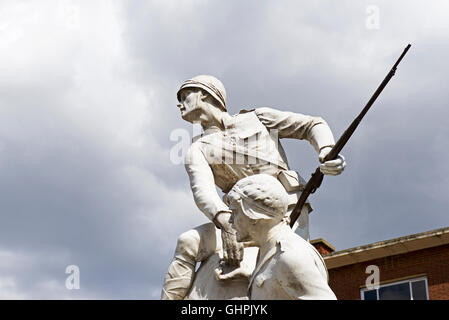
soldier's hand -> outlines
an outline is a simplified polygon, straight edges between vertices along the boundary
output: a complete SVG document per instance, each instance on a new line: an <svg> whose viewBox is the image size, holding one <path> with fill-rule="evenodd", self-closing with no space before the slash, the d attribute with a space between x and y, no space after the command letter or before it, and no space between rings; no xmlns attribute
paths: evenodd
<svg viewBox="0 0 449 320"><path fill-rule="evenodd" d="M230 267L223 261L221 261L219 267L214 270L215 276L217 280L223 281L230 280L230 281L235 280L246 279L250 278L252 274L252 270L247 265L243 263L238 267Z"/></svg>
<svg viewBox="0 0 449 320"><path fill-rule="evenodd" d="M223 258L226 263L230 266L239 266L243 258L243 244L238 242L236 238L236 231L232 227L229 221L231 213L227 212L222 212L217 215L216 220L217 226L221 229L221 233L223 248Z"/></svg>
<svg viewBox="0 0 449 320"><path fill-rule="evenodd" d="M334 160L330 160L323 163L324 159L326 156L332 149L331 147L326 147L322 149L321 150L319 156L319 161L321 162L320 166L320 170L323 174L328 175L338 175L342 172L343 172L346 165L345 159L343 155L339 154L337 158Z"/></svg>

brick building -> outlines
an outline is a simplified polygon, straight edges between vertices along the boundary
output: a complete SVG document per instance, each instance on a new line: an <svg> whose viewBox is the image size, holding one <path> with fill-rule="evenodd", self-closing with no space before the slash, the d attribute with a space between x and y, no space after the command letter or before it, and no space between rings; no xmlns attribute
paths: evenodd
<svg viewBox="0 0 449 320"><path fill-rule="evenodd" d="M323 256L329 272L329 284L339 300L386 300L399 299L428 300L449 299L449 227L365 245L340 251L336 251L329 243L322 239L311 240L311 242ZM379 284L372 288L375 283Z"/></svg>

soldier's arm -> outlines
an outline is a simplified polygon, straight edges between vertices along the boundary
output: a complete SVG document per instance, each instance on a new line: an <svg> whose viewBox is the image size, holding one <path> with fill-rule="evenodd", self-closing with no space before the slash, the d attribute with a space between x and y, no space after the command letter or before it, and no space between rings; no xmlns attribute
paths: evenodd
<svg viewBox="0 0 449 320"><path fill-rule="evenodd" d="M213 173L199 145L194 142L189 149L185 161L185 167L189 176L191 188L195 202L200 210L220 229L222 230L221 234L223 246L223 258L230 266L239 266L240 262L243 258L243 245L237 242L235 232L232 228L229 222L231 211L226 204L222 201L217 192Z"/></svg>
<svg viewBox="0 0 449 320"><path fill-rule="evenodd" d="M220 212L231 212L226 204L222 200L218 194L215 184L213 173L199 145L194 142L190 147L186 155L185 162L185 168L188 174L191 188L195 202L200 210L213 222L216 215Z"/></svg>
<svg viewBox="0 0 449 320"><path fill-rule="evenodd" d="M305 140L309 141L318 153L325 147L332 147L335 143L333 135L326 121L320 117L315 117L297 113L282 111L266 107L255 109L255 113L268 130L278 130L278 138L291 138Z"/></svg>

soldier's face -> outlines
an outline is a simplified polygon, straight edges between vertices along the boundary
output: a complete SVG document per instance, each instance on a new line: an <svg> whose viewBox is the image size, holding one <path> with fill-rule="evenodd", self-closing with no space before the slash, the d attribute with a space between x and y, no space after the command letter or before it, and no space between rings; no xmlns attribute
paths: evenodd
<svg viewBox="0 0 449 320"><path fill-rule="evenodd" d="M251 241L252 237L249 231L253 226L249 218L244 214L241 206L238 202L232 201L229 206L230 210L232 210L230 221L229 221L234 229L236 230L236 237L239 242Z"/></svg>
<svg viewBox="0 0 449 320"><path fill-rule="evenodd" d="M201 92L197 90L185 89L180 92L180 103L177 105L181 112L181 117L185 120L192 123L199 121L202 111L199 104L199 100L201 96Z"/></svg>

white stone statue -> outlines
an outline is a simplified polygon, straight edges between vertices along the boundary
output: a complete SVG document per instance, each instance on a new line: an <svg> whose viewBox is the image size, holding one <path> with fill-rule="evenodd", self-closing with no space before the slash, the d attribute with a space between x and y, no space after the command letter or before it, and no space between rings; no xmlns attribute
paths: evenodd
<svg viewBox="0 0 449 320"><path fill-rule="evenodd" d="M279 180L288 193L288 214L292 211L299 197L304 181L295 171L290 170L285 153L278 139L291 138L309 141L318 153L320 163L335 144L332 133L327 124L322 118L287 112L265 107L242 111L232 116L227 113L226 92L222 83L212 76L200 75L184 82L177 93L182 119L192 123L200 123L204 131L203 135L194 138L185 160L185 167L189 177L194 199L199 209L212 221L181 234L178 240L174 256L166 275L161 296L162 299L245 299L248 280L243 277L230 277L223 279L224 275L217 275L215 271L220 263L224 272L231 274L236 269L246 269L250 275L256 263L257 248L251 247L251 243L240 243L236 241L235 231L228 222L232 211L218 194L216 186L226 195L237 182L243 178L261 173L267 174ZM323 173L329 175L339 175L346 165L343 156L339 155L338 159L321 163L320 168ZM313 209L307 202L302 213L294 228L308 241L308 213ZM199 270L195 273L196 263L201 263Z"/></svg>
<svg viewBox="0 0 449 320"><path fill-rule="evenodd" d="M248 288L250 300L284 300L297 299L302 300L337 299L328 284L328 273L323 259L317 250L308 242L293 232L289 225L288 202L288 196L282 184L274 177L264 174L258 174L244 178L237 182L228 194L229 207L232 211L231 222L236 231L237 240L251 242L260 249L256 267L252 274ZM221 276L223 280L235 276L242 271L237 269L227 275Z"/></svg>

